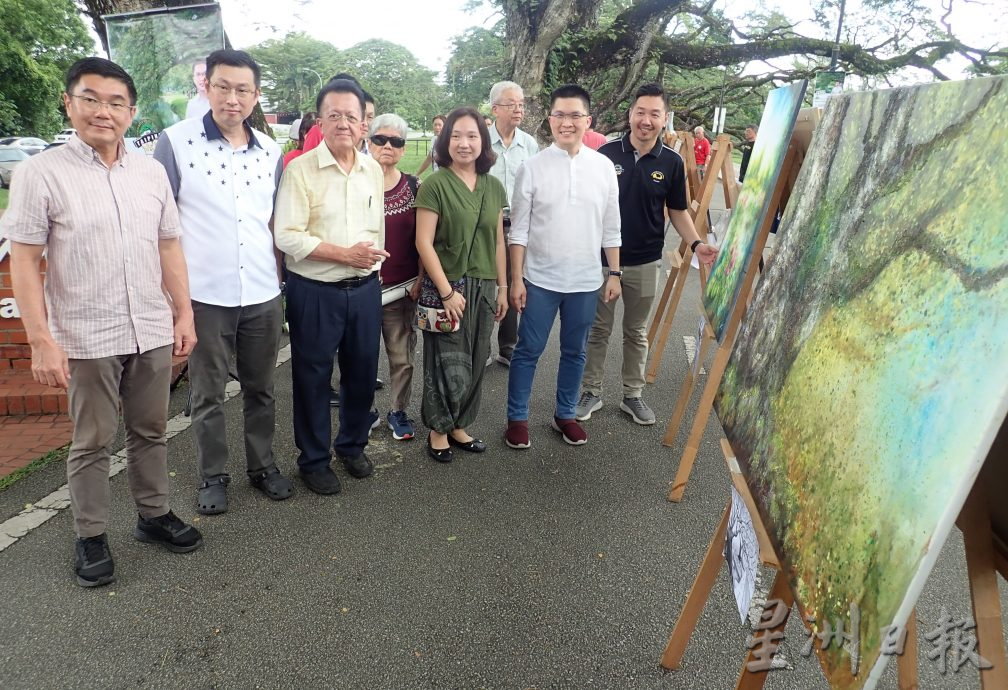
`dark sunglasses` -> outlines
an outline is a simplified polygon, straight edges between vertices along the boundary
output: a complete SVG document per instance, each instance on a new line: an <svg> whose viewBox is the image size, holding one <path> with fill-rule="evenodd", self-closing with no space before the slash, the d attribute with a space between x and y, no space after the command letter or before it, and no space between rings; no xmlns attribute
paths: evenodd
<svg viewBox="0 0 1008 690"><path fill-rule="evenodd" d="M383 147L386 143L390 143L394 149L404 148L406 144L406 140L403 138L395 136L378 135L374 135L369 138L371 142L378 147Z"/></svg>

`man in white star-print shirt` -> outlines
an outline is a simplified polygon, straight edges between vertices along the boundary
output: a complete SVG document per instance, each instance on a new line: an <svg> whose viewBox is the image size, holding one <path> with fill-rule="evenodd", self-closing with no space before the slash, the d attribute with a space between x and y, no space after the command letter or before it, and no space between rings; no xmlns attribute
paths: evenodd
<svg viewBox="0 0 1008 690"><path fill-rule="evenodd" d="M275 421L273 374L283 321L277 258L270 224L282 163L281 151L272 139L245 123L259 99L260 67L244 51L218 50L208 56L206 73L210 111L202 118L184 120L161 133L153 156L165 166L179 208L198 342L188 362L192 393L192 416L200 480L196 506L201 514L217 514L227 511L228 450L223 403L232 354L236 360L236 373L242 387L246 468L251 484L275 501L292 495L293 484L278 471L272 449Z"/></svg>

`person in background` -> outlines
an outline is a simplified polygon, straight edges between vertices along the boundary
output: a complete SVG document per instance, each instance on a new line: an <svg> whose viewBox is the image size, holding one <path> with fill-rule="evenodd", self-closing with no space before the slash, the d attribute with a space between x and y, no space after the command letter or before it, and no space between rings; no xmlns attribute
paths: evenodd
<svg viewBox="0 0 1008 690"><path fill-rule="evenodd" d="M438 167L433 158L434 149L437 143L437 139L441 132L445 121L445 117L439 114L434 117L432 121L433 136L430 143L431 149L427 156L422 163L416 174L417 177L419 178L427 168L432 166L432 171L436 171Z"/></svg>
<svg viewBox="0 0 1008 690"><path fill-rule="evenodd" d="M644 373L648 350L646 323L656 294L665 243L666 213L675 230L702 262L711 265L719 250L700 240L687 209L685 170L681 156L665 146L660 139L669 117L664 91L659 84L644 84L637 90L628 115L630 130L622 139L607 143L598 151L614 163L618 181L622 244L620 249L622 317L622 401L619 408L640 425L655 424L655 415L641 397L645 384ZM588 338L587 360L582 381L582 393L575 411L576 420L584 421L602 407L602 387L608 343L615 321L615 301L606 302L600 293L594 322Z"/></svg>
<svg viewBox="0 0 1008 690"><path fill-rule="evenodd" d="M206 64L206 60L199 60L193 64L192 75L193 83L196 89L196 93L187 103L185 119L196 118L202 118L210 109L210 105L207 93Z"/></svg>
<svg viewBox="0 0 1008 690"><path fill-rule="evenodd" d="M416 300L419 293L422 274L416 244L416 211L414 203L418 187L417 177L400 172L397 167L405 152L408 125L404 119L394 114L381 114L372 121L369 137L371 156L381 166L384 178L385 247L390 256L382 263L380 274L383 285L394 286L415 279L409 295L383 307L382 334L389 364L391 395L391 408L385 417L395 440L411 440L415 434L413 422L408 415L414 366L413 361L417 340L415 329Z"/></svg>
<svg viewBox="0 0 1008 690"><path fill-rule="evenodd" d="M267 134L252 129L246 121L260 98L260 68L245 51L225 49L212 52L206 61L211 109L203 118L183 121L161 132L153 156L165 167L179 210L183 231L182 244L188 264L197 336L200 340L189 361L192 402L192 421L200 479L197 495L198 512L208 516L228 511L229 451L225 406L232 358L241 384L244 445L239 455L250 484L272 500L285 500L293 494L293 484L278 470L273 450L276 410L273 373L280 344L283 320L279 262L270 225L283 162L280 147Z"/></svg>
<svg viewBox="0 0 1008 690"><path fill-rule="evenodd" d="M417 216L417 247L421 260L450 319L460 321L460 330L450 333L424 332L424 389L421 410L423 421L431 429L427 442L427 454L437 462L452 462L452 445L472 453L484 453L487 444L471 436L465 429L474 423L479 411L483 379L494 322L502 319L507 310L502 209L507 201L503 185L489 172L495 157L490 144L490 135L478 111L464 106L448 114L434 157L440 168L422 184L416 200ZM465 278L461 292L450 284Z"/></svg>
<svg viewBox="0 0 1008 690"><path fill-rule="evenodd" d="M619 267L620 237L619 191L613 163L581 142L591 122L589 93L578 85L567 84L552 91L549 119L554 144L525 161L517 174L512 202L512 226L509 240L513 268L525 277L514 280L510 292L511 308L522 312L518 339L509 371L505 445L521 450L531 446L528 427L529 404L536 367L548 341L556 316L560 316L560 361L556 379L556 401L551 425L570 446L587 443L587 434L574 417L585 360L585 345L599 298L608 303L620 295ZM603 275L600 257L604 251L609 268Z"/></svg>
<svg viewBox="0 0 1008 690"><path fill-rule="evenodd" d="M381 288L377 270L389 254L385 249L384 180L380 165L357 149L365 110L363 92L353 81L337 79L325 84L316 101L324 136L323 143L292 161L282 178L276 204L275 239L277 247L286 254L288 318L292 357L294 442L299 450L298 468L305 485L316 494L329 495L340 492L341 482L330 465L333 450L349 474L360 480L373 474L374 466L365 453L371 424L381 325ZM332 445L332 417L329 399L334 357L338 356L340 375L339 431Z"/></svg>
<svg viewBox="0 0 1008 690"><path fill-rule="evenodd" d="M701 125L694 128L694 155L699 174L702 179L705 174L706 166L710 153L711 145L705 135L704 129Z"/></svg>
<svg viewBox="0 0 1008 690"><path fill-rule="evenodd" d="M585 132L582 139L583 144L594 150L598 150L601 146L605 144L607 140L606 136L596 131L590 126Z"/></svg>
<svg viewBox="0 0 1008 690"><path fill-rule="evenodd" d="M291 161L305 152L303 148L305 138L307 134L315 124L316 118L315 113L309 112L300 119L291 124L291 130L295 135L292 139L297 142L296 147L285 154L283 158L283 167L286 168Z"/></svg>
<svg viewBox="0 0 1008 690"><path fill-rule="evenodd" d="M370 155L368 140L368 135L372 121L374 120L376 111L374 98L370 93L362 89L365 100L365 115L362 124L362 129L359 147L359 150L366 155Z"/></svg>
<svg viewBox="0 0 1008 690"><path fill-rule="evenodd" d="M494 125L489 127L491 146L497 158L489 172L502 183L510 201L513 190L515 178L520 165L540 150L534 136L518 128L524 117L525 99L521 86L511 81L502 81L493 85L490 92L491 109L494 116ZM510 359L518 337L518 315L516 310L510 310L499 325L497 337L498 349L497 362L505 366L510 365ZM509 202L505 201L504 230L506 237L510 230ZM507 283L511 285L512 274L508 255L507 260ZM494 361L488 357L487 365Z"/></svg>
<svg viewBox="0 0 1008 690"><path fill-rule="evenodd" d="M177 553L195 550L204 542L199 531L180 520L169 508L166 429L173 354L185 357L196 343L185 261L179 242L181 227L164 168L144 155L128 155L122 139L136 112L136 89L131 76L116 63L94 57L75 62L67 72L62 104L76 132L65 145L25 160L13 180L7 211L0 220L0 233L10 240L11 282L31 350L33 379L43 385L66 390L73 431L66 469L76 542L74 571L78 586L95 587L115 582L114 564L108 541L110 446L116 439L121 413L126 432L127 483L139 514L134 535L138 540L160 544ZM42 275L43 254L46 262L44 282Z"/></svg>
<svg viewBox="0 0 1008 690"><path fill-rule="evenodd" d="M744 135L744 141L740 148L742 149L742 157L739 170L739 183L743 182L745 177L758 131L758 124L750 124L745 128Z"/></svg>

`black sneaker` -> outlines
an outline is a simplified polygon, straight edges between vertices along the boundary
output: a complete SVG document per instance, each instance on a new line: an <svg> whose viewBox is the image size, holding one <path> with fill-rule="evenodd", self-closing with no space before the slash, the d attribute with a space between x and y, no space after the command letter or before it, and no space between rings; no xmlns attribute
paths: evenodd
<svg viewBox="0 0 1008 690"><path fill-rule="evenodd" d="M139 517L134 533L135 538L142 542L160 544L172 552L181 553L191 552L203 545L202 534L194 527L185 523L171 511L164 515L154 518L146 519Z"/></svg>
<svg viewBox="0 0 1008 690"><path fill-rule="evenodd" d="M319 471L311 472L300 472L302 480L308 489L317 494L324 495L332 495L341 492L341 484L339 479L333 471L330 466L327 465Z"/></svg>
<svg viewBox="0 0 1008 690"><path fill-rule="evenodd" d="M83 587L96 587L106 585L115 581L114 564L107 542L106 535L102 534L97 536L86 538L77 538L75 547L76 553L75 571L77 584Z"/></svg>

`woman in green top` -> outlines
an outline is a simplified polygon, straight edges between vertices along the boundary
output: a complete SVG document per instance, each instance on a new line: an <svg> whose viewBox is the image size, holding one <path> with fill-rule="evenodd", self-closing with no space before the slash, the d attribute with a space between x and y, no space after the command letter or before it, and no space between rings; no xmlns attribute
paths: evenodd
<svg viewBox="0 0 1008 690"><path fill-rule="evenodd" d="M502 209L506 204L506 193L501 183L488 173L495 159L484 119L473 108L458 108L449 114L433 153L439 169L421 184L416 201L416 245L425 270L436 287L450 318L462 320L460 329L453 333L424 332L424 387L421 408L422 420L431 429L427 443L428 454L438 462L452 461L452 445L476 454L486 450L486 444L465 431L478 415L482 381L494 322L502 319L507 309L507 299ZM450 283L465 277L463 290L455 292Z"/></svg>

